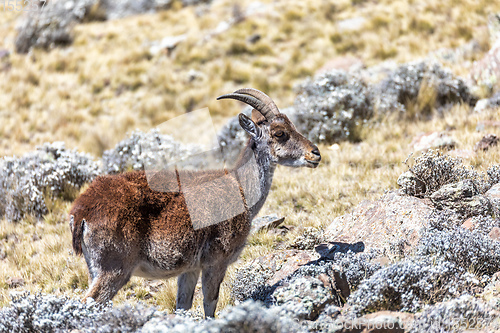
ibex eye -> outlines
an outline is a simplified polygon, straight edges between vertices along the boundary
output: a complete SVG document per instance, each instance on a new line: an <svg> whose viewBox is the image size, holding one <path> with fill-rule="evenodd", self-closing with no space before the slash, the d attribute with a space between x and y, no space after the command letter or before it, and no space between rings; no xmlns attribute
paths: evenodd
<svg viewBox="0 0 500 333"><path fill-rule="evenodd" d="M282 137L284 133L283 131L277 131L275 134L276 137Z"/></svg>

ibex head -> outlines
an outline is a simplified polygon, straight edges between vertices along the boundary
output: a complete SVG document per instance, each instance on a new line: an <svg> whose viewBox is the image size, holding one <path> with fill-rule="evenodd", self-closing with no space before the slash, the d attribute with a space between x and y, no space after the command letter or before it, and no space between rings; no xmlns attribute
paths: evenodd
<svg viewBox="0 0 500 333"><path fill-rule="evenodd" d="M256 149L266 151L270 157L273 163L287 166L316 168L321 160L321 156L318 147L312 143L296 130L296 128L286 115L281 113L276 105L270 97L258 90L250 88L238 89L233 93L220 96L217 99L229 98L241 101L253 107L252 118L242 114L239 115L239 122L242 127L253 139Z"/></svg>

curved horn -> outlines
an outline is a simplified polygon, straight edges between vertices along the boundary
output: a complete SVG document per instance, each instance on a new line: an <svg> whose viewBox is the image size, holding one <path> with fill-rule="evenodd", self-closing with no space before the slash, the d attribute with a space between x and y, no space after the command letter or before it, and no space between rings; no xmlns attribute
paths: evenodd
<svg viewBox="0 0 500 333"><path fill-rule="evenodd" d="M267 120L271 120L275 115L271 109L264 102L257 98L252 96L242 94L234 93L230 93L232 94L227 94L217 97L217 100L224 99L233 99L238 100L247 104L251 106L262 114Z"/></svg>
<svg viewBox="0 0 500 333"><path fill-rule="evenodd" d="M266 94L263 92L253 88L243 88L233 92L239 94L244 94L249 95L255 97L261 101L267 106L268 106L274 115L276 115L280 114L280 112L274 101Z"/></svg>

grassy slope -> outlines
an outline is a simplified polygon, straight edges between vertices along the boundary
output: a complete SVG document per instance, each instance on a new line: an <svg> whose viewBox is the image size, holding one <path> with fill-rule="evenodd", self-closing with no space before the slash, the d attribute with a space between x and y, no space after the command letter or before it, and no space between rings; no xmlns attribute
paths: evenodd
<svg viewBox="0 0 500 333"><path fill-rule="evenodd" d="M222 21L234 17L236 1L222 0L216 2L197 18L195 8L185 8L109 22L82 24L75 28L75 44L69 48L46 51L38 50L29 55L10 54L11 70L0 72L0 156L23 153L46 141L64 140L68 146L98 155L125 137L123 133L136 128L146 130L186 110L208 106L219 127L228 116L236 114L240 107L237 103L218 103L213 98L243 86L251 86L267 91L282 108L293 103L293 85L311 75L333 57L348 54L359 57L369 66L390 58L400 62L417 59L439 48L459 46L474 37L487 50L486 14L500 10L500 4L492 1L336 1L335 5L325 1L261 1L267 6L264 12L252 15L223 33L204 42L203 38ZM287 217L286 223L299 227L283 238L262 233L252 237L242 256L243 261L268 253L281 241L293 239L307 226L323 226L364 199L375 199L385 191L396 187L396 178L407 167L401 163L411 151L408 144L418 132L454 128L451 133L460 143L460 148L470 148L484 133L475 132L477 120L494 118L495 114L470 114L468 108L457 106L444 117L425 122L406 122L390 118L363 133L364 140L361 144L341 143L337 151L320 146L325 162L316 170L278 168L271 195L262 213L277 213ZM69 203L57 201L51 204L51 213L40 223L30 220L17 224L0 221L0 247L8 256L0 262L0 305L8 302L7 278L21 275L26 281L25 289L81 296L87 286L86 269L83 259L70 256L70 235L65 221ZM171 311L175 303L175 280L151 283L134 277L115 299L117 303L141 300ZM170 55L148 55L149 41L184 33L189 38ZM4 46L12 51L16 13L2 13L0 36L6 41ZM363 16L367 20L359 31L339 31L336 21ZM480 154L470 162L479 167L494 164L500 148L496 148L485 154ZM229 303L229 284L237 262L224 281L219 309ZM258 32L263 37L255 44L246 44L246 37ZM457 74L467 75L467 64L456 64L453 69ZM190 82L188 78L190 69L202 72L201 78ZM247 8L250 1L242 1L239 10ZM201 295L196 295L195 306L201 306Z"/></svg>

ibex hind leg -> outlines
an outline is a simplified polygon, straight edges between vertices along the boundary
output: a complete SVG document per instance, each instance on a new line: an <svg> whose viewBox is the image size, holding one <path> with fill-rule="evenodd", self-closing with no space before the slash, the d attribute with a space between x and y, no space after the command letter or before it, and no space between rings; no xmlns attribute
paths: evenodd
<svg viewBox="0 0 500 333"><path fill-rule="evenodd" d="M202 286L204 299L203 300L204 311L206 317L214 317L215 312L219 296L220 285L224 278L227 269L227 265L218 265L205 268L202 273Z"/></svg>
<svg viewBox="0 0 500 333"><path fill-rule="evenodd" d="M200 274L200 270L195 270L197 271L187 272L179 275L177 282L178 286L177 296L177 300L176 309L182 309L189 310L192 306L193 298L196 285Z"/></svg>
<svg viewBox="0 0 500 333"><path fill-rule="evenodd" d="M103 303L111 300L122 287L129 281L135 266L133 263L135 259L130 257L126 257L121 253L130 253L129 249L118 249L122 251L114 249L107 249L104 251L92 251L88 252L84 250L84 254L89 270L89 274L91 281L89 289L83 300L92 297L96 302Z"/></svg>
<svg viewBox="0 0 500 333"><path fill-rule="evenodd" d="M131 276L131 272L117 271L100 271L97 275L93 280L89 290L83 299L84 301L88 298L92 298L95 301L99 303L104 303L112 299L121 288L129 281Z"/></svg>

